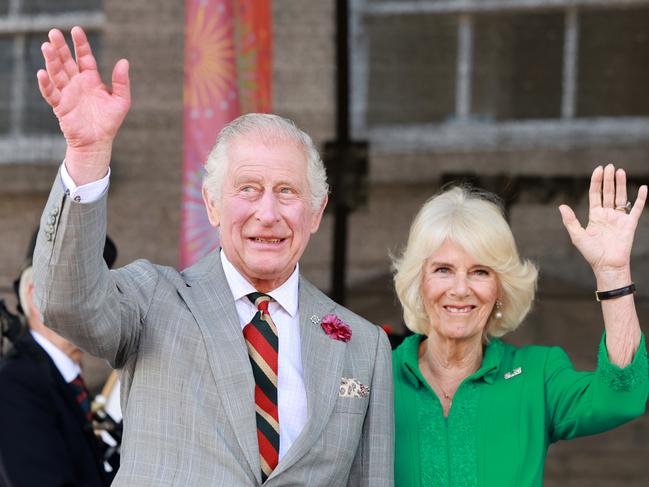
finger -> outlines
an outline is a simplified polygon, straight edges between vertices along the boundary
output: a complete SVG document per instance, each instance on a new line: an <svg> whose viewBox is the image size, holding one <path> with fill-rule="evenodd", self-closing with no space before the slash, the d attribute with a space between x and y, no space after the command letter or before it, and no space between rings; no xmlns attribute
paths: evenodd
<svg viewBox="0 0 649 487"><path fill-rule="evenodd" d="M601 165L595 168L591 176L591 180L589 190L589 209L600 208L602 205L602 194L601 196L602 187L603 169Z"/></svg>
<svg viewBox="0 0 649 487"><path fill-rule="evenodd" d="M51 44L56 50L64 71L69 78L71 78L78 73L77 65L73 58L64 36L58 29L53 29L48 32L48 37Z"/></svg>
<svg viewBox="0 0 649 487"><path fill-rule="evenodd" d="M602 198L602 206L605 208L614 208L615 200L615 168L613 164L608 164L604 169L603 183Z"/></svg>
<svg viewBox="0 0 649 487"><path fill-rule="evenodd" d="M42 44L41 49L45 62L45 67L48 75L53 84L58 90L62 90L69 82L69 78L66 72L64 71L63 66L59 58L58 53L54 46L48 42Z"/></svg>
<svg viewBox="0 0 649 487"><path fill-rule="evenodd" d="M627 200L626 173L623 169L618 169L615 173L615 202L614 204L615 208L622 207L626 206Z"/></svg>
<svg viewBox="0 0 649 487"><path fill-rule="evenodd" d="M42 95L45 100L53 109L57 107L60 101L61 97L60 92L56 89L49 76L45 70L42 69L37 72L37 77L39 89Z"/></svg>
<svg viewBox="0 0 649 487"><path fill-rule="evenodd" d="M639 190L636 200L629 214L637 221L640 217L646 202L647 197L648 189L646 185L642 185Z"/></svg>
<svg viewBox="0 0 649 487"><path fill-rule="evenodd" d="M563 224L567 230L573 243L575 242L584 230L580 224L573 210L568 206L564 204L559 206L559 210L561 214Z"/></svg>
<svg viewBox="0 0 649 487"><path fill-rule="evenodd" d="M85 32L80 27L76 26L71 29L71 34L73 41L78 68L80 72L91 70L97 71L97 64Z"/></svg>
<svg viewBox="0 0 649 487"><path fill-rule="evenodd" d="M130 103L130 90L129 67L129 62L125 59L120 59L116 64L113 70L112 77L112 91L114 95L123 99Z"/></svg>

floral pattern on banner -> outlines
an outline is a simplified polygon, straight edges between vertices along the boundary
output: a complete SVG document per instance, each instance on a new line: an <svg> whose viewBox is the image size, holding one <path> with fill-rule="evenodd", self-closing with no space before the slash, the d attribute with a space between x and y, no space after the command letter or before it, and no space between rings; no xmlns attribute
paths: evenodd
<svg viewBox="0 0 649 487"><path fill-rule="evenodd" d="M217 247L219 242L217 232L209 223L203 203L201 189L203 166L221 128L243 112L270 112L271 74L271 35L270 0L185 0L185 54L184 109L183 184L181 220L180 267L184 268L192 264Z"/></svg>

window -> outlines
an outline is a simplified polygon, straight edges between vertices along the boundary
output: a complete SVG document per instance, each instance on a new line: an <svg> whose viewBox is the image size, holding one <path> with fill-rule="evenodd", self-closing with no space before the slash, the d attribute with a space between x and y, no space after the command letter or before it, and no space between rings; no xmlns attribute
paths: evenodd
<svg viewBox="0 0 649 487"><path fill-rule="evenodd" d="M0 0L0 164L25 163L39 164L48 163L59 163L64 153L65 143L60 134L57 122L49 107L42 99L37 86L36 71L43 66L40 46L46 40L49 29L56 27L68 32L75 25L81 25L85 28L96 54L99 49L99 33L104 23L101 0Z"/></svg>
<svg viewBox="0 0 649 487"><path fill-rule="evenodd" d="M390 151L444 149L524 148L612 142L642 142L649 137L649 32L649 0L554 0L351 0L352 126L355 138L368 138L375 149Z"/></svg>

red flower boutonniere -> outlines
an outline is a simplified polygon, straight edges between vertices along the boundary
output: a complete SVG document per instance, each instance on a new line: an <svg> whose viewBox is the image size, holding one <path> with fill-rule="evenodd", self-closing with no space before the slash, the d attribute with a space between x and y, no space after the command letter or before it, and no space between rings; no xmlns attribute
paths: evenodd
<svg viewBox="0 0 649 487"><path fill-rule="evenodd" d="M326 334L333 339L345 342L349 342L352 336L352 332L351 328L334 314L328 314L321 320L321 325Z"/></svg>

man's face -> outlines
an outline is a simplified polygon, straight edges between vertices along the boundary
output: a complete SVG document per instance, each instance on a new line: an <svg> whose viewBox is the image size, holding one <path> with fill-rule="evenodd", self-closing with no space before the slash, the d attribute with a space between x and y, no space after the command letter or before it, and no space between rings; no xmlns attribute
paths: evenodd
<svg viewBox="0 0 649 487"><path fill-rule="evenodd" d="M281 140L263 140L258 137L240 136L231 143L229 149L229 163L221 194L221 200L212 203L204 190L204 198L211 225L220 228L220 243L228 259L253 285L259 292L267 292L278 287L290 277L312 234L318 229L326 201L314 212L310 204L310 192L306 173L307 163L304 151L297 143Z"/></svg>

